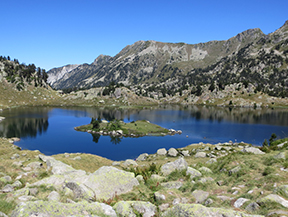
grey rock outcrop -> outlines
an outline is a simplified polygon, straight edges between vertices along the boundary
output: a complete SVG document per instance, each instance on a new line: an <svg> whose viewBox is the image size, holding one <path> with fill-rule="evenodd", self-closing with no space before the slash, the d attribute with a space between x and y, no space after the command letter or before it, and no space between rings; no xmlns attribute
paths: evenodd
<svg viewBox="0 0 288 217"><path fill-rule="evenodd" d="M202 203L208 198L209 194L209 192L206 192L202 190L196 190L192 192L192 195L195 199L197 204L198 203Z"/></svg>
<svg viewBox="0 0 288 217"><path fill-rule="evenodd" d="M187 167L187 169L186 174L191 176L190 177L192 180L193 178L202 176L201 172L200 172L197 170L191 167Z"/></svg>
<svg viewBox="0 0 288 217"><path fill-rule="evenodd" d="M149 155L146 153L142 153L144 154L139 155L136 160L137 161L145 161Z"/></svg>
<svg viewBox="0 0 288 217"><path fill-rule="evenodd" d="M268 204L272 202L277 203L287 208L288 208L288 200L286 200L283 198L275 194L270 194L265 197L258 200L257 203L261 206L265 205L266 203Z"/></svg>
<svg viewBox="0 0 288 217"><path fill-rule="evenodd" d="M167 154L167 150L164 148L159 149L157 151L157 155L165 156Z"/></svg>
<svg viewBox="0 0 288 217"><path fill-rule="evenodd" d="M170 148L168 151L168 156L175 157L178 155L178 151L174 148Z"/></svg>
<svg viewBox="0 0 288 217"><path fill-rule="evenodd" d="M254 147L245 147L243 150L242 148L242 152L247 153L252 153L257 155L261 154L265 154L265 152L263 152L259 149Z"/></svg>

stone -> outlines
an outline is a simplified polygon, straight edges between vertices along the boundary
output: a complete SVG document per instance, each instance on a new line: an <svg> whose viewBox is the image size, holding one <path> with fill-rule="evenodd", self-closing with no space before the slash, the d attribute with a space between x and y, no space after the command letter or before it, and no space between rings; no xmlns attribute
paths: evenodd
<svg viewBox="0 0 288 217"><path fill-rule="evenodd" d="M276 146L279 148L282 148L284 145L288 143L288 141L286 141Z"/></svg>
<svg viewBox="0 0 288 217"><path fill-rule="evenodd" d="M136 178L138 181L139 182L144 183L145 181L142 175L137 175Z"/></svg>
<svg viewBox="0 0 288 217"><path fill-rule="evenodd" d="M190 179L194 179L193 178L202 176L201 172L200 172L197 170L191 167L187 167L186 175L190 175Z"/></svg>
<svg viewBox="0 0 288 217"><path fill-rule="evenodd" d="M167 154L167 150L164 148L159 149L157 151L157 155L165 156Z"/></svg>
<svg viewBox="0 0 288 217"><path fill-rule="evenodd" d="M240 208L245 202L249 201L249 199L243 198L239 198L234 202L233 206L236 208Z"/></svg>
<svg viewBox="0 0 288 217"><path fill-rule="evenodd" d="M198 152L193 156L196 158L205 158L206 157L206 153L204 152Z"/></svg>
<svg viewBox="0 0 288 217"><path fill-rule="evenodd" d="M160 211L162 212L168 209L170 205L169 203L166 203L162 204L158 206Z"/></svg>
<svg viewBox="0 0 288 217"><path fill-rule="evenodd" d="M165 195L162 194L158 192L155 192L154 195L155 200L158 201L162 201L166 200L166 199Z"/></svg>
<svg viewBox="0 0 288 217"><path fill-rule="evenodd" d="M280 210L276 210L278 211L273 211L268 213L266 216L268 217L273 216L271 217L278 216L283 217L288 216L288 211Z"/></svg>
<svg viewBox="0 0 288 217"><path fill-rule="evenodd" d="M60 196L58 192L54 191L53 191L48 195L47 199L48 197L48 201L59 201L60 200Z"/></svg>
<svg viewBox="0 0 288 217"><path fill-rule="evenodd" d="M5 183L13 181L11 180L13 179L9 176L5 176L0 178L0 182Z"/></svg>
<svg viewBox="0 0 288 217"><path fill-rule="evenodd" d="M6 214L0 211L0 217L8 217ZM0 121L1 121L1 120L0 119Z"/></svg>
<svg viewBox="0 0 288 217"><path fill-rule="evenodd" d="M36 170L34 169L39 169L43 167L43 163L41 162L33 162L29 163L26 167L31 167L29 168Z"/></svg>
<svg viewBox="0 0 288 217"><path fill-rule="evenodd" d="M246 211L250 212L254 212L260 208L260 206L255 202L251 202L253 203L248 204L245 209Z"/></svg>
<svg viewBox="0 0 288 217"><path fill-rule="evenodd" d="M262 151L258 148L252 147L244 147L241 151L245 153L252 153L257 155L261 154L265 154L266 153Z"/></svg>
<svg viewBox="0 0 288 217"><path fill-rule="evenodd" d="M30 195L35 196L37 195L39 191L38 188L30 188L29 191Z"/></svg>
<svg viewBox="0 0 288 217"><path fill-rule="evenodd" d="M190 156L189 151L187 150L182 150L181 153L183 156L188 157Z"/></svg>
<svg viewBox="0 0 288 217"><path fill-rule="evenodd" d="M74 160L81 160L81 156L77 156L72 159Z"/></svg>
<svg viewBox="0 0 288 217"><path fill-rule="evenodd" d="M280 153L274 156L272 156L276 159L284 159L285 160L286 159L285 154L285 152L280 152Z"/></svg>
<svg viewBox="0 0 288 217"><path fill-rule="evenodd" d="M264 204L274 202L279 204L287 208L288 206L288 201L281 197L275 194L270 194L265 197L258 200L257 203L261 206L266 205Z"/></svg>
<svg viewBox="0 0 288 217"><path fill-rule="evenodd" d="M12 184L12 186L18 188L16 187L21 187L22 185L22 183L18 180L16 181Z"/></svg>
<svg viewBox="0 0 288 217"><path fill-rule="evenodd" d="M180 189L178 188L182 187L183 183L179 181L170 181L172 182L161 183L161 186L167 189Z"/></svg>
<svg viewBox="0 0 288 217"><path fill-rule="evenodd" d="M125 162L123 164L124 167L134 166L138 166L138 165L135 161L131 159L129 159L125 160Z"/></svg>
<svg viewBox="0 0 288 217"><path fill-rule="evenodd" d="M201 167L200 169L199 167L199 171L203 173L212 173L212 172L209 168L205 167Z"/></svg>
<svg viewBox="0 0 288 217"><path fill-rule="evenodd" d="M210 198L208 198L205 202L204 204L207 206L207 205L211 205L214 201Z"/></svg>
<svg viewBox="0 0 288 217"><path fill-rule="evenodd" d="M212 182L214 181L214 179L210 177L205 177L201 178L197 181L201 183Z"/></svg>
<svg viewBox="0 0 288 217"><path fill-rule="evenodd" d="M120 162L114 161L112 164L112 166L120 166Z"/></svg>
<svg viewBox="0 0 288 217"><path fill-rule="evenodd" d="M241 166L236 166L238 167L235 167L229 171L229 175L231 175L240 171L241 170Z"/></svg>
<svg viewBox="0 0 288 217"><path fill-rule="evenodd" d="M11 192L15 189L14 188L12 185L8 184L6 185L2 188L0 192L7 193Z"/></svg>
<svg viewBox="0 0 288 217"><path fill-rule="evenodd" d="M265 216L257 215L250 215L243 212L237 211L230 209L220 208L210 207L206 207L200 204L182 204L180 203L166 210L162 215L162 217L171 217L169 216L178 217L195 216L224 217L222 216L229 217L233 217L237 216L246 217L263 217Z"/></svg>
<svg viewBox="0 0 288 217"><path fill-rule="evenodd" d="M40 200L36 201L31 201L19 203L14 211L12 212L11 217L27 216L24 214L29 213L29 216L40 216L44 217L53 216L88 216L89 213L93 213L93 215L106 216L116 217L117 215L113 208L107 204L101 203L96 202L90 203L83 201L76 203L62 203L54 201L43 201Z"/></svg>
<svg viewBox="0 0 288 217"><path fill-rule="evenodd" d="M157 207L151 203L150 202L140 201L118 201L113 207L116 212L117 215L120 216L125 216L134 217L138 216L140 213L141 216L150 217L155 216L157 209ZM137 215L134 212L134 210L137 211Z"/></svg>
<svg viewBox="0 0 288 217"><path fill-rule="evenodd" d="M23 202L34 200L37 199L33 196L27 195L23 195L19 197L18 196L17 200Z"/></svg>
<svg viewBox="0 0 288 217"><path fill-rule="evenodd" d="M174 148L170 148L168 151L168 156L175 157L178 155L178 151Z"/></svg>
<svg viewBox="0 0 288 217"><path fill-rule="evenodd" d="M181 201L181 199L179 198L175 198L172 203L174 205L179 204Z"/></svg>
<svg viewBox="0 0 288 217"><path fill-rule="evenodd" d="M137 159L135 160L138 161L145 161L149 155L146 153L142 153L144 154L139 155Z"/></svg>
<svg viewBox="0 0 288 217"><path fill-rule="evenodd" d="M132 187L139 185L138 181L135 177L134 173L123 171L111 166L104 166L99 169L93 173L88 176L88 178L82 183L88 187L89 188L94 192L97 199L102 199L107 200L113 198L116 194L118 195L129 192L134 188Z"/></svg>
<svg viewBox="0 0 288 217"><path fill-rule="evenodd" d="M202 203L208 198L209 194L209 192L206 192L202 190L195 190L192 192L192 196L196 199L196 203Z"/></svg>
<svg viewBox="0 0 288 217"><path fill-rule="evenodd" d="M176 160L177 161L167 163L165 164L161 167L161 171L165 177L171 173L176 170L186 170L187 168L187 162L183 159L185 158L180 158Z"/></svg>
<svg viewBox="0 0 288 217"><path fill-rule="evenodd" d="M86 186L81 183L77 183L72 181L68 182L67 181L65 187L66 187L72 191L75 199L80 199L93 200L95 197L95 195L93 191Z"/></svg>
<svg viewBox="0 0 288 217"><path fill-rule="evenodd" d="M16 159L20 157L20 155L16 153L17 154L13 154L11 158L12 159Z"/></svg>

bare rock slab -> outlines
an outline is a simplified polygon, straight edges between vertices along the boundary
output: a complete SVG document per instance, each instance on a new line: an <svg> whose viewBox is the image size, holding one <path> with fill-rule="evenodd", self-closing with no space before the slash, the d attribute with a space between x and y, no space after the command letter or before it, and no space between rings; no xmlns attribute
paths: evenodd
<svg viewBox="0 0 288 217"><path fill-rule="evenodd" d="M129 192L134 188L132 187L139 185L138 181L135 177L134 173L123 171L111 166L104 166L99 169L93 173L89 175L87 179L82 183L89 188L94 192L97 199L97 200L102 199L107 200L112 198L116 195L118 195Z"/></svg>

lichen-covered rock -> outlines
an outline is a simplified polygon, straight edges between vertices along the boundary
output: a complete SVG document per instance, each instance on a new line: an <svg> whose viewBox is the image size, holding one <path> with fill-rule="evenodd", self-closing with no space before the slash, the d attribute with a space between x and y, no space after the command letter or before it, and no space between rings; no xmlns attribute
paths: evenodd
<svg viewBox="0 0 288 217"><path fill-rule="evenodd" d="M157 210L156 206L149 202L139 201L121 201L117 203L113 206L113 207L116 212L118 216L122 216L124 217L128 216L131 217L135 217L137 216L134 212L135 209L139 215L140 214L142 215L140 216L147 217L155 216Z"/></svg>
<svg viewBox="0 0 288 217"><path fill-rule="evenodd" d="M260 208L260 206L255 202L251 202L253 203L248 204L245 209L246 211L250 212L254 212Z"/></svg>
<svg viewBox="0 0 288 217"><path fill-rule="evenodd" d="M193 179L193 178L202 176L202 174L197 170L191 167L187 167L186 175L190 175L190 178Z"/></svg>
<svg viewBox="0 0 288 217"><path fill-rule="evenodd" d="M20 203L12 213L10 217L15 217L34 216L32 215L39 216L82 216L95 215L116 217L117 216L115 212L111 206L101 203L96 202L92 203L85 202L73 203L63 203L52 201L31 201L25 202Z"/></svg>
<svg viewBox="0 0 288 217"><path fill-rule="evenodd" d="M158 201L162 201L166 200L166 199L165 195L158 192L155 192L154 195L155 200Z"/></svg>
<svg viewBox="0 0 288 217"><path fill-rule="evenodd" d="M132 187L139 185L138 181L135 177L134 173L127 172L123 171L111 166L104 166L99 169L93 173L88 176L88 178L82 183L92 190L95 194L97 200L102 199L107 200L113 198L114 196L129 192L134 188Z"/></svg>
<svg viewBox="0 0 288 217"><path fill-rule="evenodd" d="M85 186L85 185L81 183L77 183L72 181L68 182L66 182L66 187L73 191L74 198L78 199L82 199L91 200L95 198L94 192L90 189Z"/></svg>
<svg viewBox="0 0 288 217"><path fill-rule="evenodd" d="M274 202L279 204L287 208L288 206L288 200L286 200L283 198L275 194L270 194L265 197L258 200L257 203L261 205L260 206L266 205L264 204L274 203Z"/></svg>
<svg viewBox="0 0 288 217"><path fill-rule="evenodd" d="M263 217L265 216L255 215L250 215L243 212L235 211L231 209L218 208L210 207L209 208L199 204L178 204L173 207L166 210L162 215L164 217L172 216L175 217L196 217L200 216L211 217L224 217L222 216L229 217L233 217L237 216L242 217Z"/></svg>
<svg viewBox="0 0 288 217"><path fill-rule="evenodd" d="M170 162L165 164L161 167L161 171L165 176L170 174L171 173L176 170L186 170L187 168L187 162L183 159L185 158L179 158L179 159L173 162Z"/></svg>
<svg viewBox="0 0 288 217"><path fill-rule="evenodd" d="M205 173L212 173L212 172L209 168L202 166L204 167L199 168L199 171Z"/></svg>
<svg viewBox="0 0 288 217"><path fill-rule="evenodd" d="M123 164L124 167L134 166L138 166L138 165L135 161L131 159L129 159L125 160L125 162Z"/></svg>

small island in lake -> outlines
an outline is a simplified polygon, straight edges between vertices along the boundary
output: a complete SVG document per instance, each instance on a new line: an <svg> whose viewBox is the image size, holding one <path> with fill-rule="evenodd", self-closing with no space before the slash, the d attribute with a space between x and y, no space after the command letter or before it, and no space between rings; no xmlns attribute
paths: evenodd
<svg viewBox="0 0 288 217"><path fill-rule="evenodd" d="M153 124L146 120L141 120L133 121L129 123L126 123L120 120L114 120L109 122L105 120L98 119L92 118L90 124L84 125L77 127L74 128L75 130L84 132L100 134L101 135L119 136L130 137L138 137L150 135L157 136L163 136L168 134L170 135L177 134L175 133L181 134L182 132L181 130L167 129L155 124Z"/></svg>

